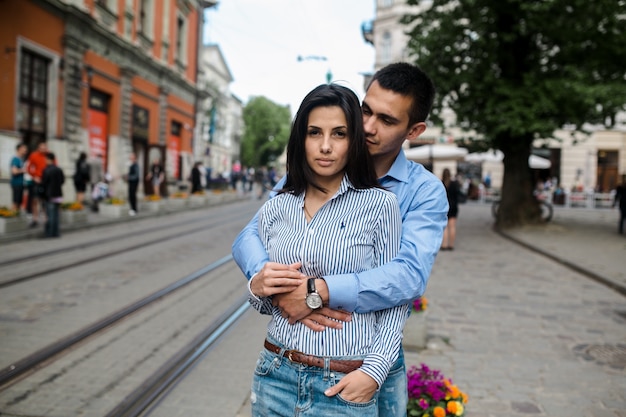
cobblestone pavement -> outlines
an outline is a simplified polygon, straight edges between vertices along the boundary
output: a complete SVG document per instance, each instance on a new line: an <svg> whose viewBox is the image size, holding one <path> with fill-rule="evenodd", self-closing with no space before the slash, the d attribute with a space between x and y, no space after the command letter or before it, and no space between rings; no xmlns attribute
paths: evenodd
<svg viewBox="0 0 626 417"><path fill-rule="evenodd" d="M509 231L503 236L492 230L488 205L467 204L460 207L456 249L439 254L426 293L429 303L427 314L428 347L420 352L407 352L407 366L423 363L440 370L470 396L465 417L509 416L592 417L626 417L626 307L624 271L626 254L626 237L617 234L617 211L606 210L557 209L553 223L543 227L527 227ZM612 285L613 289L597 281L598 277ZM579 271L592 272L592 279ZM517 241L529 246L533 251L519 245Z"/></svg>

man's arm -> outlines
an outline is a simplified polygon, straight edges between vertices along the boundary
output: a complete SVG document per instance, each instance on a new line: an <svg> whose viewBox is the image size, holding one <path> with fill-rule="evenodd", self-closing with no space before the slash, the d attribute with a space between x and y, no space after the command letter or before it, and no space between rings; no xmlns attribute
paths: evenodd
<svg viewBox="0 0 626 417"><path fill-rule="evenodd" d="M329 291L329 307L362 313L381 310L410 302L424 293L434 262L443 238L443 231L447 224L448 203L445 188L441 181L427 183L417 190L403 218L401 246L397 256L390 262L377 268L355 274L344 274L324 277Z"/></svg>
<svg viewBox="0 0 626 417"><path fill-rule="evenodd" d="M447 223L448 203L445 188L440 180L432 180L422 184L412 195L403 199L411 201L401 201L399 196L400 205L408 204L403 213L401 248L396 258L380 267L359 273L327 276L319 282L318 289L326 305L335 310L363 313L381 310L408 303L422 295L424 291L442 241L443 231ZM310 312L301 300L305 291L302 285L299 289L275 298L275 303L286 312L292 322L300 320L309 327L313 328L306 317Z"/></svg>
<svg viewBox="0 0 626 417"><path fill-rule="evenodd" d="M255 274L260 271L264 264L269 261L267 253L260 239L258 231L258 217L259 213L257 213L237 236L232 246L232 254L235 261L248 280Z"/></svg>

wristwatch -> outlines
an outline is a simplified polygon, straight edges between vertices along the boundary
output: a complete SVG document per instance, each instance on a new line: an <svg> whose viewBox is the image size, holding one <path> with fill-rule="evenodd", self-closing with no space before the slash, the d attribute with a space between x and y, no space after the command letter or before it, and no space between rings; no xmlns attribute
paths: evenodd
<svg viewBox="0 0 626 417"><path fill-rule="evenodd" d="M306 305L310 308L314 310L319 308L323 306L323 301L321 297L317 291L315 286L315 282L316 278L309 278L307 282L307 286Z"/></svg>

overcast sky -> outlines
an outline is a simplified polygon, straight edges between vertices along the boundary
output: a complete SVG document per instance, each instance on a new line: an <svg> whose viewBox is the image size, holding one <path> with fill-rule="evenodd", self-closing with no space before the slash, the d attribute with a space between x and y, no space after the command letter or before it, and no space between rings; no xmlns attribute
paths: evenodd
<svg viewBox="0 0 626 417"><path fill-rule="evenodd" d="M374 18L374 0L221 0L217 8L207 10L203 43L218 44L234 79L230 90L246 104L251 96L264 96L280 105L290 105L293 114L306 94L314 87L326 81L326 73L330 70L335 81L351 87L361 99L364 93L362 73L372 73L374 64L374 47L363 40L361 32L361 24ZM325 57L327 61L312 59L298 61L298 57Z"/></svg>

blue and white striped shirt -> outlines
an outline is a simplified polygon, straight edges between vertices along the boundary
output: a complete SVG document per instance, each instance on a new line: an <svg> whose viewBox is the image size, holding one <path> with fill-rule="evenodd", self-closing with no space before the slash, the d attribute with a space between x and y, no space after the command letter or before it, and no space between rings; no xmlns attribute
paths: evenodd
<svg viewBox="0 0 626 417"><path fill-rule="evenodd" d="M320 277L331 274L354 273L374 268L391 260L399 250L402 224L398 203L394 194L382 189L355 189L345 176L339 190L315 215L308 224L304 212L304 194L299 196L283 193L267 201L261 209L259 216L259 234L271 261L286 264L302 262L301 272L307 275ZM268 334L289 348L319 356L365 356L361 370L371 376L381 386L386 378L390 367L397 358L402 338L402 332L409 310L408 304L370 313L353 313L351 322L345 322L340 330L327 328L321 332L315 332L300 323L291 326L281 315L280 310L272 305L270 297L250 300L256 310L273 315L268 327Z"/></svg>

